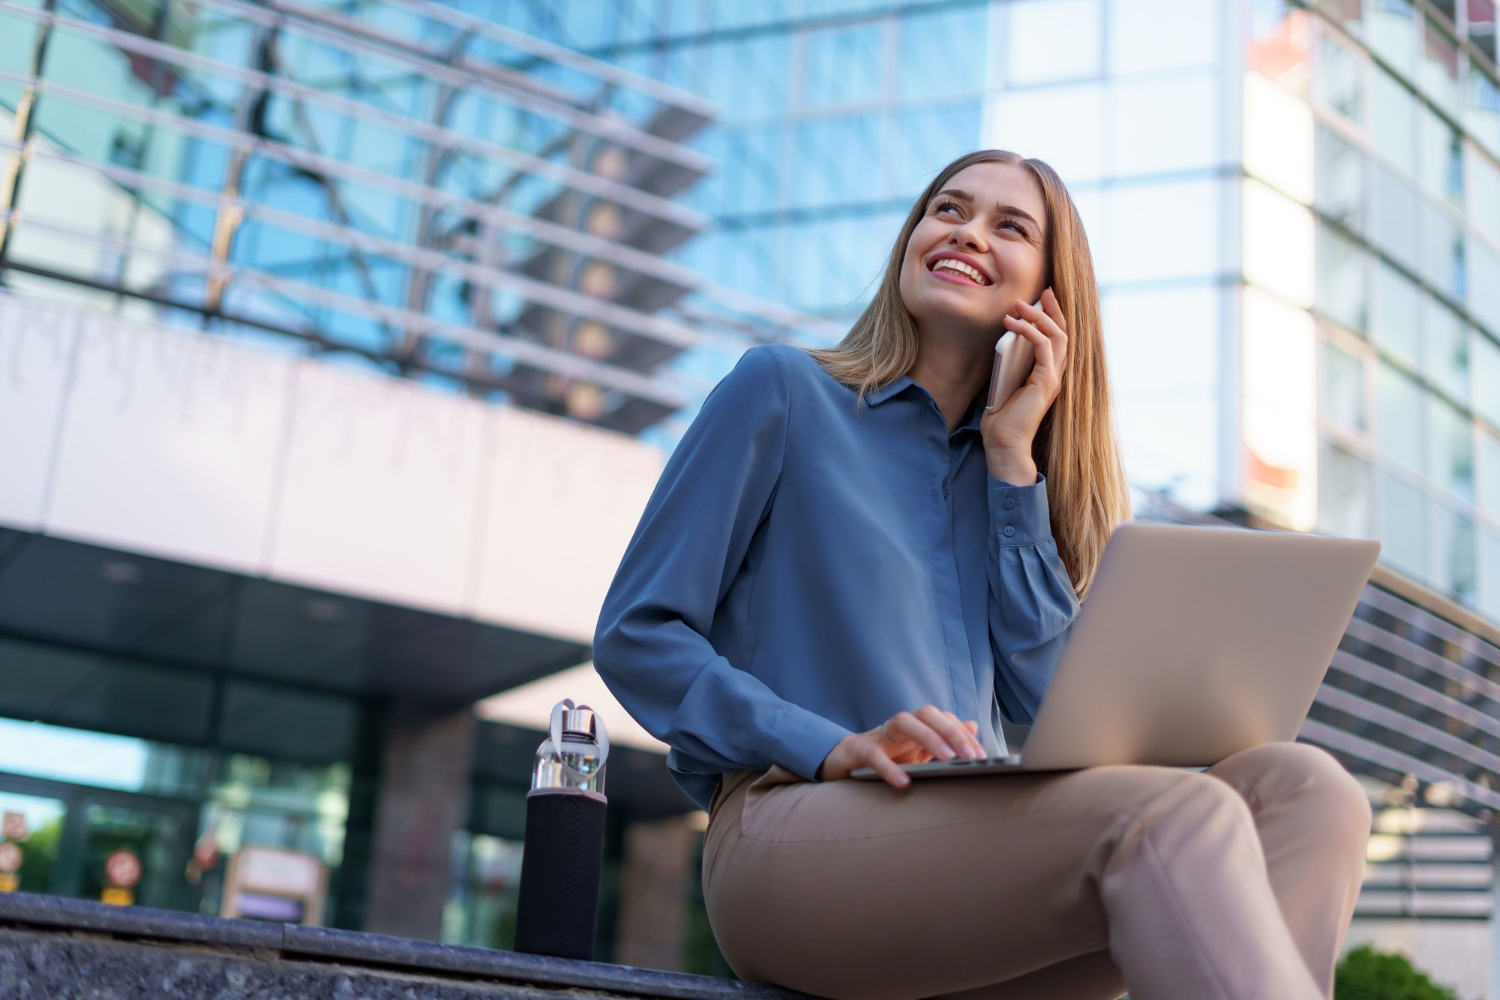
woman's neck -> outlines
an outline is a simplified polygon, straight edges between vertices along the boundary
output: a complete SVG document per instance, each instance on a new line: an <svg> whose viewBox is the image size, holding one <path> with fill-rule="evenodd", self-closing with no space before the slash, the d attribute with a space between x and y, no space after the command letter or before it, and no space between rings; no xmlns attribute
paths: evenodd
<svg viewBox="0 0 1500 1000"><path fill-rule="evenodd" d="M987 342L972 331L923 331L919 333L918 357L907 375L930 393L943 415L950 434L961 424L973 400L988 384L992 370L993 340Z"/></svg>

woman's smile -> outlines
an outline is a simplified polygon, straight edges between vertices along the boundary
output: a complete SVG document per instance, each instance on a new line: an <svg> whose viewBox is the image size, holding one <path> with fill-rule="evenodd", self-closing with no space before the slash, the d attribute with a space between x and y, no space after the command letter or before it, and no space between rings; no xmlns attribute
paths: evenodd
<svg viewBox="0 0 1500 1000"><path fill-rule="evenodd" d="M972 257L953 251L945 251L934 255L928 262L928 269L933 275L946 281L969 285L987 286L993 283L984 268Z"/></svg>

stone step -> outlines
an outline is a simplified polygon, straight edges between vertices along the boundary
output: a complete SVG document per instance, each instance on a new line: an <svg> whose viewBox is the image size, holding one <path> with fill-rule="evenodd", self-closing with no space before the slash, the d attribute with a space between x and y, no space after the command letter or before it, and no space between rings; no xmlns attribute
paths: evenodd
<svg viewBox="0 0 1500 1000"><path fill-rule="evenodd" d="M478 1000L482 997L533 1000L560 997L672 998L676 1000L801 1000L804 995L764 984L608 964L451 945L349 931L213 917L16 892L0 894L0 997L22 1000L58 1000L75 997L107 997L111 1000L323 1000Z"/></svg>

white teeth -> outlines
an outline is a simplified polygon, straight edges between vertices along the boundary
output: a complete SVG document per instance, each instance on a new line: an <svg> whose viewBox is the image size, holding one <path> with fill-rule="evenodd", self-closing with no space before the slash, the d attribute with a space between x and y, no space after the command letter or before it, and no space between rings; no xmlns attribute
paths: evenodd
<svg viewBox="0 0 1500 1000"><path fill-rule="evenodd" d="M990 282L974 267L954 258L943 258L931 270L946 269L960 273L983 285Z"/></svg>

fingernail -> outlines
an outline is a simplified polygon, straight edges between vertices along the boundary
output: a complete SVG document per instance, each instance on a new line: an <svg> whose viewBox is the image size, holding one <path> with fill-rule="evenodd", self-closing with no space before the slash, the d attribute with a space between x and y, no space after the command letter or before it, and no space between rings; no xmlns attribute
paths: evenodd
<svg viewBox="0 0 1500 1000"><path fill-rule="evenodd" d="M950 759L956 756L955 751L945 743L940 745L939 750L939 755L946 759Z"/></svg>

